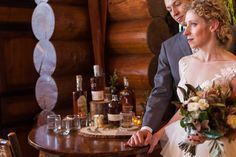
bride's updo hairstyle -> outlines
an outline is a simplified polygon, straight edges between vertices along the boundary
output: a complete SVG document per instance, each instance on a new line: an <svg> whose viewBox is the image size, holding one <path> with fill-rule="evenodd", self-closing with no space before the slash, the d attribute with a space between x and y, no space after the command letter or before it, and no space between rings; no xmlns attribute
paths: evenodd
<svg viewBox="0 0 236 157"><path fill-rule="evenodd" d="M223 2L223 0L193 0L190 10L192 10L199 16L205 19L207 22L213 19L215 19L219 21L219 26L216 31L217 38L220 44L221 45L225 47L229 46L229 45L232 40L232 36L230 26L230 16L227 8Z"/></svg>

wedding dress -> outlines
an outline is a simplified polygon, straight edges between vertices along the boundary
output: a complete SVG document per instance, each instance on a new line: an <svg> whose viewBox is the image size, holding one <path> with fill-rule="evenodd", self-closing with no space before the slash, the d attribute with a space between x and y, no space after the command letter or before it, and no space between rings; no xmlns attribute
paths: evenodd
<svg viewBox="0 0 236 157"><path fill-rule="evenodd" d="M202 88L206 88L211 86L213 82L227 82L229 83L236 74L236 61L213 61L204 63L195 58L194 54L183 58L179 61L180 81L178 85L184 88L186 83L190 84L196 87L199 86ZM191 157L180 149L178 145L181 141L182 142L187 139L187 134L184 129L180 125L180 121L178 120L165 128L165 135L161 138L161 142L162 148L161 155L164 157ZM230 142L225 138L221 139L221 141L224 142L224 148L223 157L236 157L236 140ZM201 144L198 145L196 151L196 157L210 157L209 151L211 146L209 146L210 140L208 140ZM181 92L177 90L180 101L184 99L183 98Z"/></svg>

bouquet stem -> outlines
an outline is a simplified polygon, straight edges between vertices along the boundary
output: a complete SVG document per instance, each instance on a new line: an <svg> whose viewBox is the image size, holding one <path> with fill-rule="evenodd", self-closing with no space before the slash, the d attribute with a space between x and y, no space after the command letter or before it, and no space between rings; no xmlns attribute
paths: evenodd
<svg viewBox="0 0 236 157"><path fill-rule="evenodd" d="M186 153L184 154L188 154L192 157L194 157L196 154L196 149L197 145L190 143L192 142L184 141L186 142L181 142L178 144L180 149Z"/></svg>

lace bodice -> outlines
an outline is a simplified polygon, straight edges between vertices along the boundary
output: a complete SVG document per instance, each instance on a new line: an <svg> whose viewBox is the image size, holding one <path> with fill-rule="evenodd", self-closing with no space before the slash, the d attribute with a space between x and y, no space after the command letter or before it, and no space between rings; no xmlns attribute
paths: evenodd
<svg viewBox="0 0 236 157"><path fill-rule="evenodd" d="M192 56L189 56L182 58L179 63L180 83L177 85L186 89L185 83L186 84L190 84L194 86L195 87L199 86L203 89L206 88L211 87L213 82L214 82L218 84L225 84L225 83L229 84L232 79L236 74L236 61L214 61L207 63L197 63ZM180 100L181 101L183 101L183 97L181 92L177 89L177 93Z"/></svg>

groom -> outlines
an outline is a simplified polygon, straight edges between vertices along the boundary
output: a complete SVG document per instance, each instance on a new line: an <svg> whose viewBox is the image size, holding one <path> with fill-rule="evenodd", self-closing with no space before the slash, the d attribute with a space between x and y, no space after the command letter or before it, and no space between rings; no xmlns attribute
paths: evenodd
<svg viewBox="0 0 236 157"><path fill-rule="evenodd" d="M166 111L169 112L170 106L174 111L174 105L170 104L171 101L176 94L176 88L180 79L179 74L178 67L178 63L181 58L192 53L190 48L185 37L182 31L174 36L163 42L160 53L158 63L158 69L156 74L154 80L155 85L148 99L146 110L143 120L142 128L138 131L132 135L132 137L128 140L127 145L134 147L147 145L151 139L153 133L157 131L160 126L163 117ZM191 4L192 0L164 0L166 8L170 14L179 24L184 26L185 15L188 9ZM235 27L232 27L233 39L232 45L230 48L230 52L236 52L236 31Z"/></svg>

